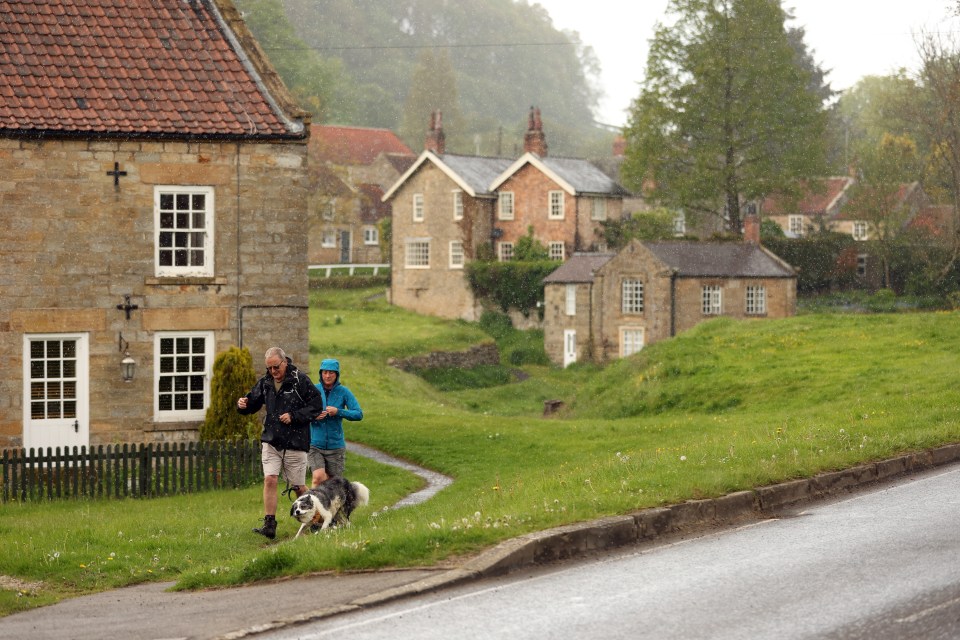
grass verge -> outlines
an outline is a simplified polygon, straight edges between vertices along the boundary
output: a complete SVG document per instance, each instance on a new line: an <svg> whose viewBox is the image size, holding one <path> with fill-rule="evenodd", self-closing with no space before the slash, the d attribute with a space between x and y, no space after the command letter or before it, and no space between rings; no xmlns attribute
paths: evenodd
<svg viewBox="0 0 960 640"><path fill-rule="evenodd" d="M389 306L370 291L313 291L310 372L315 372L322 357L340 358L343 382L355 392L366 414L363 422L347 425L348 437L454 477L455 483L424 504L402 509L382 509L403 492L403 472L350 458L348 475L372 487L374 506L356 511L351 528L292 541L293 521L282 522L278 540L266 544L248 531L260 513L259 487L231 494L225 510L222 494L165 500L4 506L0 531L0 574L51 585L60 580L71 586L63 591L40 589L34 602L152 579L176 580L177 589L200 588L316 572L426 565L477 552L510 537L563 524L750 488L928 448L960 439L960 391L955 383L955 355L960 349L960 321L952 312L866 315L810 314L784 320L739 322L721 318L606 367L576 365L563 370L537 364L516 365L527 377L521 382L444 392L417 376L386 365L388 359L440 349L458 350L492 338L477 325L421 317ZM563 399L565 407L553 417L542 418L544 400ZM524 342L524 337L506 331L496 339Z"/></svg>

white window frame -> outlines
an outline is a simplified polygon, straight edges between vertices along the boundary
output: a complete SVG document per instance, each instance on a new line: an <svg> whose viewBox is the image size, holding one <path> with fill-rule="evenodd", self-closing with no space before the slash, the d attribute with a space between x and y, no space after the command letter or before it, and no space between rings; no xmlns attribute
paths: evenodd
<svg viewBox="0 0 960 640"><path fill-rule="evenodd" d="M803 235L803 215L788 215L788 231L792 234L799 236Z"/></svg>
<svg viewBox="0 0 960 640"><path fill-rule="evenodd" d="M424 219L424 197L422 193L414 193L412 199L412 218L413 222L422 222Z"/></svg>
<svg viewBox="0 0 960 640"><path fill-rule="evenodd" d="M449 269L463 269L465 264L464 247L462 241L450 241L449 246Z"/></svg>
<svg viewBox="0 0 960 640"><path fill-rule="evenodd" d="M325 229L322 231L321 248L335 248L337 245L337 231L334 229Z"/></svg>
<svg viewBox="0 0 960 640"><path fill-rule="evenodd" d="M500 192L498 198L498 220L514 220L515 216L515 200L514 193L508 191L506 192Z"/></svg>
<svg viewBox="0 0 960 640"><path fill-rule="evenodd" d="M215 276L214 253L215 192L213 187L195 186L159 185L154 187L154 249L156 277L211 277ZM202 264L176 265L178 251L171 248L184 245L188 263L196 258L195 250L202 252ZM195 217L201 210L194 208L195 196L203 196L204 204L202 212L203 225L194 226L199 220ZM186 196L190 202L184 209L179 206L180 196ZM161 209L169 197L173 197L173 207ZM171 264L160 264L167 261L169 255ZM172 240L170 247L166 246L168 240ZM183 221L180 216L188 216Z"/></svg>
<svg viewBox="0 0 960 640"><path fill-rule="evenodd" d="M868 239L869 231L869 226L867 221L853 221L852 237L856 241L865 241Z"/></svg>
<svg viewBox="0 0 960 640"><path fill-rule="evenodd" d="M702 311L703 315L722 315L722 287L719 285L702 285Z"/></svg>
<svg viewBox="0 0 960 640"><path fill-rule="evenodd" d="M498 249L497 253L499 261L504 262L509 261L514 259L514 243L510 242L498 242Z"/></svg>
<svg viewBox="0 0 960 640"><path fill-rule="evenodd" d="M549 259L553 260L562 261L565 259L565 244L561 241L550 241L548 247L548 251Z"/></svg>
<svg viewBox="0 0 960 640"><path fill-rule="evenodd" d="M867 272L868 254L857 254L857 265L856 267L857 275L861 277L866 276Z"/></svg>
<svg viewBox="0 0 960 640"><path fill-rule="evenodd" d="M747 285L745 289L745 313L748 315L766 315L767 311L767 298L765 285L756 284L758 285Z"/></svg>
<svg viewBox="0 0 960 640"><path fill-rule="evenodd" d="M625 326L620 328L620 357L627 357L641 351L644 346L645 338L645 328L636 326Z"/></svg>
<svg viewBox="0 0 960 640"><path fill-rule="evenodd" d="M210 384L215 350L214 331L187 331L185 332L158 332L154 334L154 379L153 388L154 420L158 422L175 422L203 420L210 405ZM172 394L176 396L185 393L192 395L196 393L202 394L202 408L198 409L194 408L161 410L161 395L166 396ZM194 389L177 393L175 381L172 392L164 388L164 382L174 374L180 374L173 377L180 378L202 376L201 388L199 392ZM173 340L175 344L180 339L185 339L191 342L188 353L180 355L161 354L161 345L164 340ZM192 351L194 339L204 339L202 354ZM199 371L193 369L197 355L203 355L203 368ZM166 370L173 357L174 371ZM191 367L186 371L177 368L184 365Z"/></svg>
<svg viewBox="0 0 960 640"><path fill-rule="evenodd" d="M410 269L430 269L430 238L407 238L405 241L404 262L405 268Z"/></svg>
<svg viewBox="0 0 960 640"><path fill-rule="evenodd" d="M621 313L627 315L643 314L644 309L644 286L643 281L637 278L624 278L621 282Z"/></svg>
<svg viewBox="0 0 960 640"><path fill-rule="evenodd" d="M375 226L365 226L363 229L363 241L365 245L379 245L379 229Z"/></svg>
<svg viewBox="0 0 960 640"><path fill-rule="evenodd" d="M453 197L453 220L462 220L464 213L463 192L459 190L455 190L452 195Z"/></svg>
<svg viewBox="0 0 960 640"><path fill-rule="evenodd" d="M577 284L567 284L565 288L565 315L570 316L576 316L576 296Z"/></svg>
<svg viewBox="0 0 960 640"><path fill-rule="evenodd" d="M548 219L553 220L563 220L565 216L564 205L564 192L561 190L552 190L548 192Z"/></svg>
<svg viewBox="0 0 960 640"><path fill-rule="evenodd" d="M607 199L600 197L591 197L591 220L596 221L605 221L607 218Z"/></svg>

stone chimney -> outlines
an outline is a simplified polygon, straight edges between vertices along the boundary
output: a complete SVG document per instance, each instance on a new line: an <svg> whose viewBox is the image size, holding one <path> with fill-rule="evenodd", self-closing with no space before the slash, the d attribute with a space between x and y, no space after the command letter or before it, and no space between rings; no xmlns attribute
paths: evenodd
<svg viewBox="0 0 960 640"><path fill-rule="evenodd" d="M528 118L528 129L524 136L524 152L530 152L535 154L540 157L546 157L548 152L548 147L542 125L540 109L531 106Z"/></svg>
<svg viewBox="0 0 960 640"><path fill-rule="evenodd" d="M744 226L744 242L752 244L760 244L760 221L759 217L756 213L751 211L744 216L743 224Z"/></svg>
<svg viewBox="0 0 960 640"><path fill-rule="evenodd" d="M442 156L445 152L445 136L442 126L442 112L439 110L431 112L429 128L425 141L424 149Z"/></svg>

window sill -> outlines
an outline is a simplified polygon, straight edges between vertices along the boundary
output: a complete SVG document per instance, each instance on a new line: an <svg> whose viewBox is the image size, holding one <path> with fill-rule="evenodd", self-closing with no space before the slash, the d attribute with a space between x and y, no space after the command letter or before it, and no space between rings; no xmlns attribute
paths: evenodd
<svg viewBox="0 0 960 640"><path fill-rule="evenodd" d="M160 286L169 285L173 286L188 285L211 286L223 286L227 284L227 279L224 277L208 277L188 276L178 277L172 276L170 277L147 277L144 281L145 285L152 286Z"/></svg>

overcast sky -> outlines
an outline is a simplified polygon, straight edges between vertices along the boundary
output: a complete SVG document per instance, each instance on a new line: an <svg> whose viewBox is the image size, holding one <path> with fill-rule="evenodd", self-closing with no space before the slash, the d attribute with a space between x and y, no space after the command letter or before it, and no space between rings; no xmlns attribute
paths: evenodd
<svg viewBox="0 0 960 640"><path fill-rule="evenodd" d="M884 75L902 67L915 71L917 58L914 35L921 30L959 33L960 21L949 17L950 8L956 6L956 0L786 0L783 6L794 9L795 20L790 25L805 27L807 45L820 65L831 72L828 79L835 90L849 88L865 75ZM601 104L599 116L604 123L619 126L626 123L625 111L639 91L637 83L642 78L646 63L648 40L652 37L654 24L663 18L668 0L528 0L530 4L539 3L548 10L557 28L578 31L584 43L592 46L603 67L601 82L607 97Z"/></svg>

